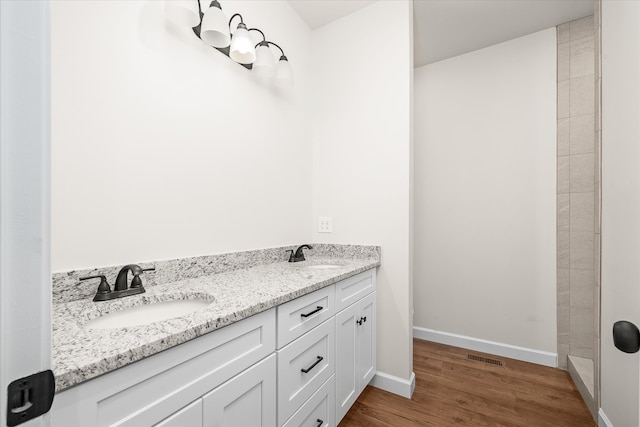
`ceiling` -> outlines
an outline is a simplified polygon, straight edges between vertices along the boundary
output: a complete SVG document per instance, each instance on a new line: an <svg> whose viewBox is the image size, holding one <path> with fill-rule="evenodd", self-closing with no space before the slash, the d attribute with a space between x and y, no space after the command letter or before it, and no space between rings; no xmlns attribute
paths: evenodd
<svg viewBox="0 0 640 427"><path fill-rule="evenodd" d="M593 14L593 0L414 0L414 66L418 67L496 44ZM374 1L354 0L289 0L293 7L312 29L320 27L369 5Z"/></svg>
<svg viewBox="0 0 640 427"><path fill-rule="evenodd" d="M350 14L374 2L373 0L289 0L291 5L306 22L312 30L314 30L335 20Z"/></svg>

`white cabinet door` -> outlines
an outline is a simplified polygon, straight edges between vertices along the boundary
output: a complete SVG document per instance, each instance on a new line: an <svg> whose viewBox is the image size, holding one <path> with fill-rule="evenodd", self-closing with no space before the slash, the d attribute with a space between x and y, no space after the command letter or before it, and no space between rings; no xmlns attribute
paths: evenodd
<svg viewBox="0 0 640 427"><path fill-rule="evenodd" d="M271 427L276 425L276 354L272 355L231 379L203 397L203 427Z"/></svg>
<svg viewBox="0 0 640 427"><path fill-rule="evenodd" d="M362 391L371 380L375 374L376 368L376 329L375 325L376 299L376 293L374 292L361 300L358 304L362 323L357 328L358 341L356 358L357 362L356 372L358 385L358 394Z"/></svg>
<svg viewBox="0 0 640 427"><path fill-rule="evenodd" d="M186 407L180 410L166 419L155 425L155 427L202 427L203 421L203 406L202 399L199 399Z"/></svg>
<svg viewBox="0 0 640 427"><path fill-rule="evenodd" d="M373 292L336 315L336 424L338 424L354 403L361 392L375 375L376 369L376 292Z"/></svg>
<svg viewBox="0 0 640 427"><path fill-rule="evenodd" d="M358 304L354 304L336 315L336 424L338 424L355 401L358 394L358 387L356 369L357 363L356 359L357 355L358 338L357 329L359 326L356 322L360 318Z"/></svg>

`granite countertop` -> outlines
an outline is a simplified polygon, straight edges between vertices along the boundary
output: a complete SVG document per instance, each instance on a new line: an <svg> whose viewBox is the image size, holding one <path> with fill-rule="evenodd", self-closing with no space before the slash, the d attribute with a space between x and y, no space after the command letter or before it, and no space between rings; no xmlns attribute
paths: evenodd
<svg viewBox="0 0 640 427"><path fill-rule="evenodd" d="M89 299L53 304L52 358L57 392L78 384L218 329L380 265L380 261L374 259L310 258L306 261L297 263L279 262L157 285L150 288L143 294L97 303ZM89 321L107 313L152 302L179 300L202 299L212 302L207 307L184 316L145 325L114 329L88 329L84 327ZM305 267L316 264L337 264L341 267L326 269L310 269Z"/></svg>

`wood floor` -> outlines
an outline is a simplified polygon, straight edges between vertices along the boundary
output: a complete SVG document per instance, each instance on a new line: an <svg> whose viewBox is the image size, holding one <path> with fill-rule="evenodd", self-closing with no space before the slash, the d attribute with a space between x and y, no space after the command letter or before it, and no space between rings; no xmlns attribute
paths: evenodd
<svg viewBox="0 0 640 427"><path fill-rule="evenodd" d="M416 388L411 400L368 386L340 423L340 427L411 426L497 426L558 427L563 426L588 427L596 425L567 372L560 370L420 340L414 340L414 370L416 377ZM502 361L504 366L496 366L483 361L467 360L468 353Z"/></svg>

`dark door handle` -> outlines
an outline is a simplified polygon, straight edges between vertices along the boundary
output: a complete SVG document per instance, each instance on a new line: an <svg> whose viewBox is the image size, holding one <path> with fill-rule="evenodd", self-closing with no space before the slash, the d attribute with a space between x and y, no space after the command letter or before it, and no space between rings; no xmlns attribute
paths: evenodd
<svg viewBox="0 0 640 427"><path fill-rule="evenodd" d="M318 423L316 427L321 427L324 423L325 422L321 419L317 419L317 423Z"/></svg>
<svg viewBox="0 0 640 427"><path fill-rule="evenodd" d="M613 326L613 339L615 347L621 351L627 353L637 353L640 349L640 331L636 325L627 321L616 321Z"/></svg>
<svg viewBox="0 0 640 427"><path fill-rule="evenodd" d="M301 316L305 318L310 316L322 310L324 308L321 306L316 306L318 307L314 310L308 313L302 313Z"/></svg>
<svg viewBox="0 0 640 427"><path fill-rule="evenodd" d="M317 356L317 360L308 368L306 369L302 368L301 371L301 372L306 373L310 372L311 370L323 360L323 357L319 356Z"/></svg>

